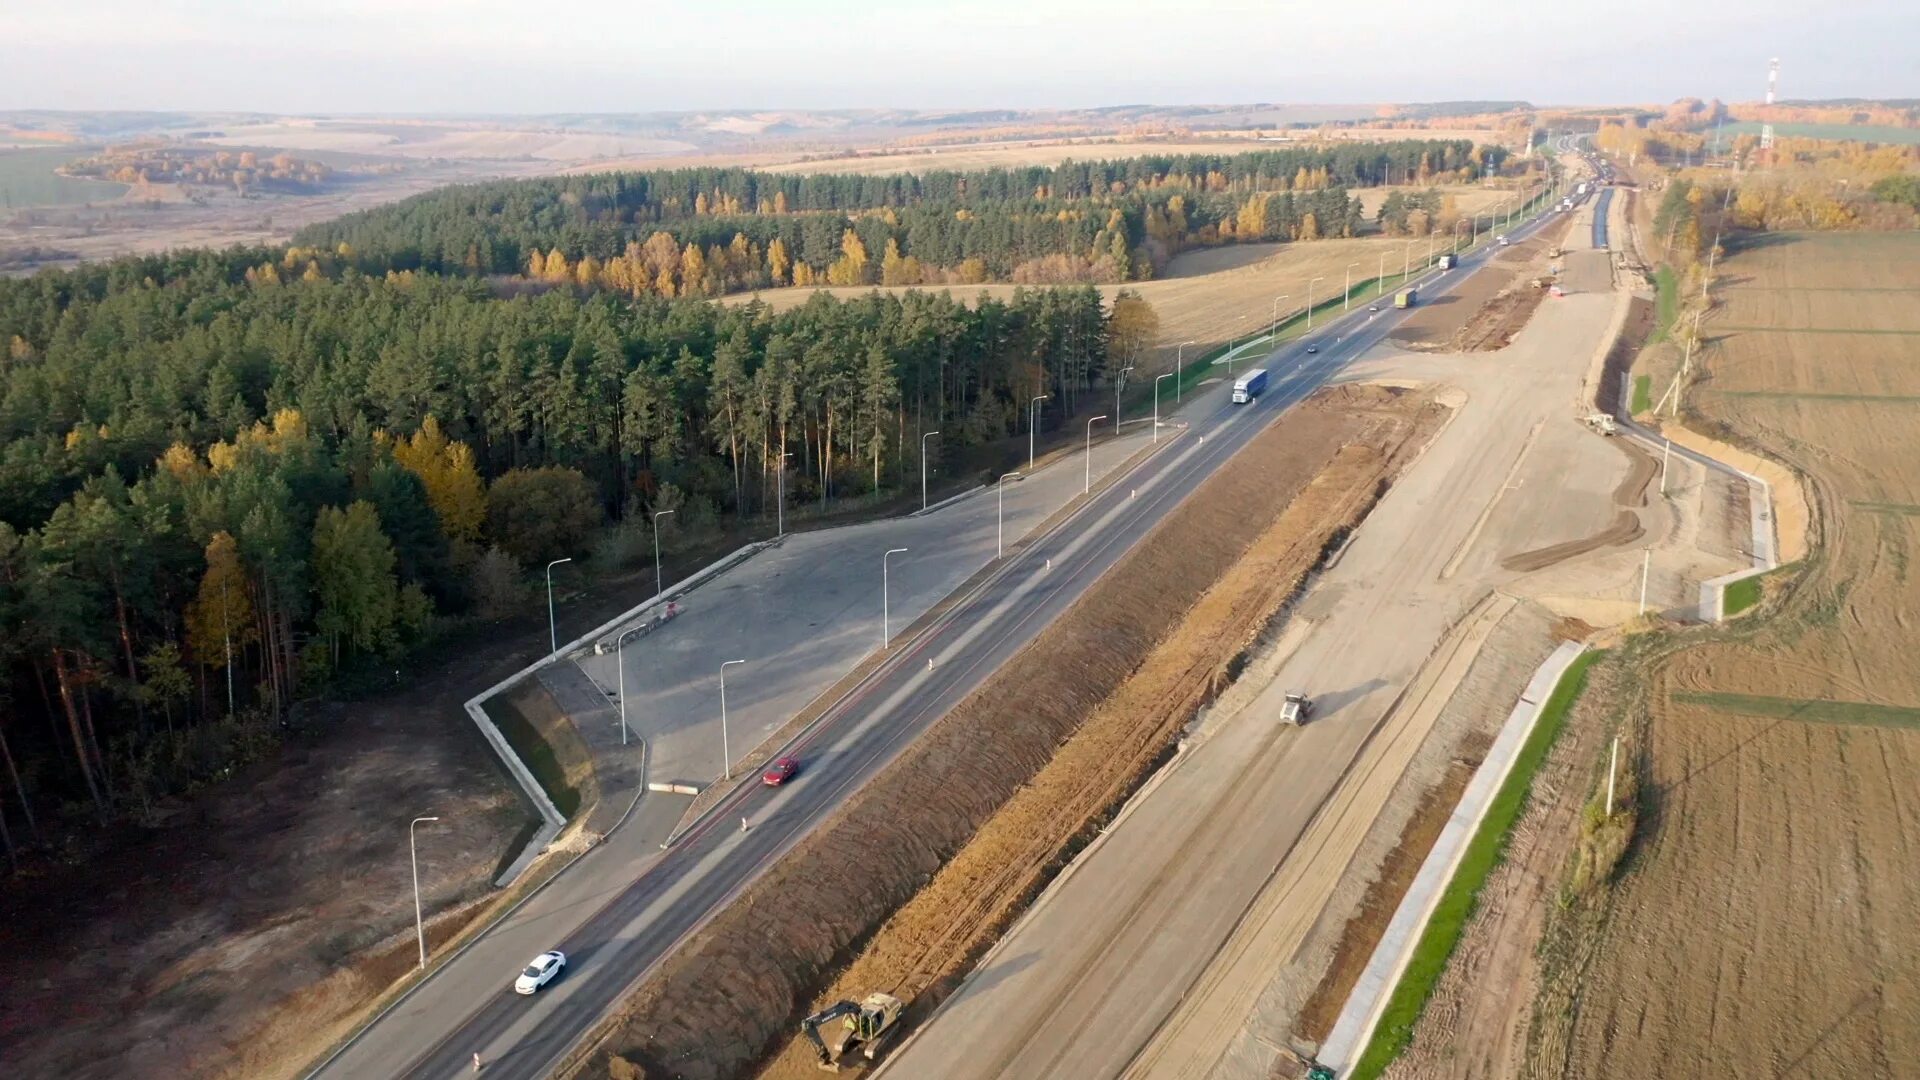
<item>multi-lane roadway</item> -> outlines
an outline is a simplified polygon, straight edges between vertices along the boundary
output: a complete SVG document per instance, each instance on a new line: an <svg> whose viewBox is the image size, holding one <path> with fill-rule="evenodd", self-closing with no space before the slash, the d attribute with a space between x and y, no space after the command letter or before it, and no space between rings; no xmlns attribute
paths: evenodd
<svg viewBox="0 0 1920 1080"><path fill-rule="evenodd" d="M476 1053L493 1079L544 1076L635 983L906 746L1070 605L1127 550L1282 411L1305 397L1392 331L1404 315L1382 304L1379 313L1359 309L1267 358L1274 385L1252 405L1230 405L1225 380L1192 396L1182 428L1163 429L1164 447L1064 520L1011 554L995 573L911 642L812 729L804 749L810 769L783 789L743 788L624 889L576 899L599 909L550 946L568 953L571 968L561 980L531 998L514 995L508 970L490 984L433 976L373 1026L410 1025L406 1039L362 1037L315 1071L320 1077L449 1077L469 1073ZM1426 299L1444 296L1482 264L1485 253L1466 256L1457 269L1415 281ZM419 1008L420 999L470 998L473 1009L451 1025L431 1019L449 1011ZM1537 226L1537 221L1513 230L1516 240ZM755 823L743 832L736 824L744 813ZM550 888L567 889L565 874Z"/></svg>

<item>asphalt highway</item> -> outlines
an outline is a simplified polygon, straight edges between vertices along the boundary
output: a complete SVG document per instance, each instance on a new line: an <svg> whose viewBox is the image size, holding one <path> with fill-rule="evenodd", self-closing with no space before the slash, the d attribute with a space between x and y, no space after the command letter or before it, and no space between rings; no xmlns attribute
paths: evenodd
<svg viewBox="0 0 1920 1080"><path fill-rule="evenodd" d="M1350 362L1387 336L1405 315L1382 302L1376 314L1361 307L1267 357L1270 389L1252 404L1232 406L1226 378L1193 393L1179 427L1162 428L1162 447L1068 518L1010 554L1003 566L815 725L798 751L809 765L782 789L744 786L563 940L551 943L570 957L569 969L556 983L530 998L511 993L512 971L502 971L491 985L467 986L432 977L415 993L471 995L475 1011L415 1060L379 1062L377 1075L436 1078L471 1075L473 1054L482 1052L488 1080L544 1077L623 995L762 872L1055 618L1204 480L1281 413L1325 384ZM1456 269L1415 280L1424 300L1446 294L1484 263L1485 251L1464 257ZM343 1053L314 1076L367 1077L369 1063ZM409 1023L407 1010L397 1009L375 1023ZM1516 240L1539 226L1537 220L1512 230ZM566 888L565 874L549 887Z"/></svg>

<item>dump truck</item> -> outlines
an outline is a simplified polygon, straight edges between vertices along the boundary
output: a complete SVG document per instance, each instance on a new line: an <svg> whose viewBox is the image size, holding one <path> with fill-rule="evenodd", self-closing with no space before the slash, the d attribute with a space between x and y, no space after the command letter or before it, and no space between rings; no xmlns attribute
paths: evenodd
<svg viewBox="0 0 1920 1080"><path fill-rule="evenodd" d="M1602 412L1596 412L1583 417L1583 421L1593 430L1597 433L1604 436L1612 436L1616 434L1617 430L1615 419L1612 415Z"/></svg>
<svg viewBox="0 0 1920 1080"><path fill-rule="evenodd" d="M861 1001L842 1000L805 1018L801 1023L802 1032L815 1048L819 1068L838 1073L843 1058L857 1050L868 1060L874 1059L880 1044L897 1030L904 1003L891 995L875 991ZM821 1035L820 1028L837 1019L843 1020L842 1031L837 1041L831 1043Z"/></svg>
<svg viewBox="0 0 1920 1080"><path fill-rule="evenodd" d="M1290 692L1285 695L1280 716L1281 723L1296 726L1303 725L1311 714L1313 704L1310 698L1303 692Z"/></svg>
<svg viewBox="0 0 1920 1080"><path fill-rule="evenodd" d="M1231 402L1235 404L1252 403L1266 387L1268 372L1264 369L1254 369L1243 374L1234 384L1232 390Z"/></svg>
<svg viewBox="0 0 1920 1080"><path fill-rule="evenodd" d="M1417 298L1417 289L1410 288L1399 291L1394 297L1394 307L1401 309L1409 308L1415 305Z"/></svg>

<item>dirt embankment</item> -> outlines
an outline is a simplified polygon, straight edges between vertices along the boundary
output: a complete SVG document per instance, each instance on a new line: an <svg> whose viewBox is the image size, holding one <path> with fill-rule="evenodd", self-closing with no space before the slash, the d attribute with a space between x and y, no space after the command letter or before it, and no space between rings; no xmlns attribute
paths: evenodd
<svg viewBox="0 0 1920 1080"><path fill-rule="evenodd" d="M909 1022L922 1017L958 983L963 971L1167 750L1179 729L1226 676L1232 662L1318 556L1331 534L1372 500L1418 409L1412 396L1376 388L1346 388L1292 412L1210 479L1037 640L958 707L678 953L630 1002L619 1028L581 1073L598 1076L614 1050L653 1077L705 1078L736 1075L780 1046L825 988L836 994L887 989L910 1001ZM791 1048L772 1065L776 1075L813 1075L810 1060Z"/></svg>

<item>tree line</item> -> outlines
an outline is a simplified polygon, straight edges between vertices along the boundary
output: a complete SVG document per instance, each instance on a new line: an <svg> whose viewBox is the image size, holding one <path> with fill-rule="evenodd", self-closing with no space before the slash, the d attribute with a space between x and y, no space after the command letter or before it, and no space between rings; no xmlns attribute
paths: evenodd
<svg viewBox="0 0 1920 1080"><path fill-rule="evenodd" d="M509 275L641 295L704 295L789 285L1127 281L1147 278L1185 247L1235 241L1308 239L1352 235L1361 226L1360 209L1346 189L1385 183L1471 179L1502 165L1506 151L1465 140L1409 140L1210 155L1169 155L1031 167L889 175L789 175L730 167L591 174L457 186L307 228L295 238L302 247L348 252L361 271L418 270L447 275Z"/></svg>
<svg viewBox="0 0 1920 1080"><path fill-rule="evenodd" d="M1128 297L1107 310L1093 287L1028 290L970 307L941 294L874 295L843 302L822 294L793 309L563 290L500 298L482 281L407 272L365 275L338 253L237 248L125 259L0 283L0 750L8 778L0 837L55 817L115 815L218 778L267 745L292 704L338 675L366 669L432 637L449 619L514 611L529 570L554 557L586 555L610 570L650 558L649 513L674 508L662 531L668 549L741 518L885 492L917 481L922 431L941 430L936 456L1022 431L1024 402L1043 393L1054 423L1106 379L1120 349L1139 351L1140 301Z"/></svg>

